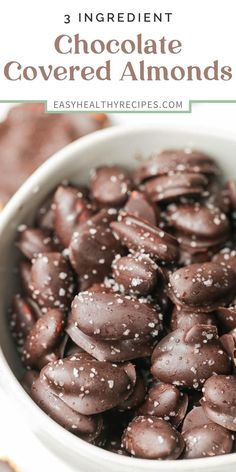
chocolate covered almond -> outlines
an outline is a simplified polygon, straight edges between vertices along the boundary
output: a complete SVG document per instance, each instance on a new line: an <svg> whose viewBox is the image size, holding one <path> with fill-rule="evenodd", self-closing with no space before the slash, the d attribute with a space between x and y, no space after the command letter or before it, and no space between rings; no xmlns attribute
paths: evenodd
<svg viewBox="0 0 236 472"><path fill-rule="evenodd" d="M183 458L186 459L202 458L218 456L219 455L228 454L232 451L234 438L231 433L224 428L217 424L211 423L201 426L197 426L191 429L188 429L183 435L185 443L185 449L183 454Z"/></svg>
<svg viewBox="0 0 236 472"><path fill-rule="evenodd" d="M179 246L176 239L162 230L150 224L139 218L130 215L126 215L122 217L121 221L116 221L111 223L112 230L116 238L121 241L121 243L132 251L149 254L151 258L167 263L173 263L177 261L179 257Z"/></svg>
<svg viewBox="0 0 236 472"><path fill-rule="evenodd" d="M30 331L25 341L22 355L24 363L28 366L35 367L42 366L43 362L44 364L43 358L49 354L53 353L53 351L57 348L62 336L65 316L60 310L52 309L45 314L39 318Z"/></svg>
<svg viewBox="0 0 236 472"><path fill-rule="evenodd" d="M178 459L184 448L184 442L180 433L176 430L166 421L152 416L136 416L128 426L123 435L122 444L125 449L134 457L148 459L160 459L164 460L169 459Z"/></svg>
<svg viewBox="0 0 236 472"><path fill-rule="evenodd" d="M236 431L236 375L219 375L217 376L212 376L205 382L203 392L204 392L204 396L201 403L203 408L206 415L211 421L216 423L231 431Z"/></svg>
<svg viewBox="0 0 236 472"><path fill-rule="evenodd" d="M178 172L191 173L211 175L219 175L220 171L215 161L209 156L200 151L188 149L178 150L180 149L172 149L168 150L165 150L146 161L144 161L134 173L134 179L136 183L139 183L154 176L161 175L170 174Z"/></svg>
<svg viewBox="0 0 236 472"><path fill-rule="evenodd" d="M131 181L129 177L128 172L120 167L116 166L101 166L92 171L90 183L90 187L91 193L92 198L100 204L104 205L115 206L119 206L123 204L127 199L129 190L131 189Z"/></svg>
<svg viewBox="0 0 236 472"><path fill-rule="evenodd" d="M47 365L43 370L40 375L49 386L53 393L60 398L63 402L74 410L84 415L96 414L113 408L125 400L131 395L136 379L132 370L135 372L133 365L130 368L131 372L124 367L106 362L100 362L89 358L83 354L79 356L73 356Z"/></svg>
<svg viewBox="0 0 236 472"><path fill-rule="evenodd" d="M148 336L157 336L158 332L159 324L158 314L155 309L149 304L142 303L137 299L133 299L129 297L118 294L110 293L93 293L89 292L82 292L74 298L72 305L72 310L69 319L69 323L73 323L82 331L89 336L93 336L98 339L111 340L134 339L142 338Z"/></svg>
<svg viewBox="0 0 236 472"><path fill-rule="evenodd" d="M47 308L57 308L63 310L67 310L74 291L74 279L72 271L68 262L61 253L53 252L40 255L34 260L32 267L32 274L33 296L40 305Z"/></svg>
<svg viewBox="0 0 236 472"><path fill-rule="evenodd" d="M169 284L169 294L173 302L190 310L202 311L204 312L213 311L219 306L223 306L233 299L236 283L236 277L232 269L222 266L212 262L207 262L202 264L193 264L179 269L170 275Z"/></svg>
<svg viewBox="0 0 236 472"><path fill-rule="evenodd" d="M54 219L55 231L60 241L64 247L68 247L70 243L72 236L78 225L86 221L92 214L91 207L85 197L85 193L83 188L78 188L70 186L65 187L63 186L59 186L56 191L53 199L54 203Z"/></svg>
<svg viewBox="0 0 236 472"><path fill-rule="evenodd" d="M186 413L188 405L188 398L187 394L179 391L178 388L170 384L160 383L150 388L148 392L147 397L144 403L140 407L138 411L139 415L147 415L154 416L165 419L165 420L170 422L173 426L178 427L181 423Z"/></svg>
<svg viewBox="0 0 236 472"><path fill-rule="evenodd" d="M118 284L121 292L132 293L139 295L144 295L150 293L154 288L157 282L161 277L158 267L147 254L131 254L123 257L117 257L113 262L112 266L113 272L113 276L115 280Z"/></svg>
<svg viewBox="0 0 236 472"><path fill-rule="evenodd" d="M151 371L154 377L163 382L170 383L174 385L191 389L200 389L206 380L214 374L229 374L231 368L229 356L223 349L218 336L216 327L207 325L194 325L188 332L178 329L170 333L159 342L155 348L152 355L152 364Z"/></svg>

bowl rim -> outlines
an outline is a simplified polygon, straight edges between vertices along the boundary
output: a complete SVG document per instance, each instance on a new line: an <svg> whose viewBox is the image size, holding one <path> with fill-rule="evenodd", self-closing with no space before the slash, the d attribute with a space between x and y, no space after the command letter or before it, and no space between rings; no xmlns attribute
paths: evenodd
<svg viewBox="0 0 236 472"><path fill-rule="evenodd" d="M56 171L71 154L83 152L99 143L108 141L118 137L123 137L129 135L154 131L166 132L174 134L184 134L188 136L212 138L228 141L230 141L236 145L236 137L225 135L213 130L208 130L204 127L199 127L193 131L187 126L182 125L177 127L172 125L148 124L142 125L119 125L92 133L79 139L68 145L51 157L43 164L28 178L3 209L0 215L0 237L2 232L8 225L12 217L26 200L34 188L49 180L51 175ZM139 470L143 469L156 470L157 464L157 460L151 460L128 457L116 454L94 446L72 434L53 420L40 408L36 404L25 391L15 376L8 363L1 348L0 349L0 367L3 371L8 383L6 389L11 396L14 391L14 398L23 405L28 416L33 415L41 429L46 432L57 441L64 445L69 450L81 454L85 458L102 461L112 464L130 468L135 467ZM171 460L159 461L161 470L170 470L173 466L177 470L188 470L194 466L199 470L209 467L219 467L236 463L236 453L223 455L205 458L176 461Z"/></svg>

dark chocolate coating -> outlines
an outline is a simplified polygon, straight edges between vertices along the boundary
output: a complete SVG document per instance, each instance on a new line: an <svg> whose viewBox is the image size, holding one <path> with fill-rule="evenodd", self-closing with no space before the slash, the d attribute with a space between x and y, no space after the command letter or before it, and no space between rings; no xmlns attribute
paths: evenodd
<svg viewBox="0 0 236 472"><path fill-rule="evenodd" d="M18 294L14 296L12 305L11 320L10 324L11 330L15 339L18 344L22 344L26 337L30 332L37 320L41 315L41 311L35 302L29 298L23 298Z"/></svg>
<svg viewBox="0 0 236 472"><path fill-rule="evenodd" d="M116 166L102 166L93 170L90 182L90 187L91 197L100 204L112 207L120 206L125 203L127 199L129 190L131 189L131 181L129 177L128 172L120 167Z"/></svg>
<svg viewBox="0 0 236 472"><path fill-rule="evenodd" d="M153 386L148 392L147 397L145 401L138 410L138 414L141 415L155 416L164 419L170 423L177 428L181 423L186 413L188 405L188 398L187 394L179 391L174 385L161 383Z"/></svg>
<svg viewBox="0 0 236 472"><path fill-rule="evenodd" d="M25 341L23 351L23 358L24 362L27 366L34 367L42 366L42 362L39 361L50 354L54 352L61 339L63 331L64 321L64 314L60 310L52 309L45 314L40 318L37 321L31 329Z"/></svg>
<svg viewBox="0 0 236 472"><path fill-rule="evenodd" d="M176 172L193 173L199 174L200 173L208 175L219 175L220 171L217 165L212 158L201 152L196 150L176 150L172 149L170 150L166 150L157 155L153 156L150 160L144 161L138 169L134 173L134 179L137 184L151 177L159 175L171 174Z"/></svg>
<svg viewBox="0 0 236 472"><path fill-rule="evenodd" d="M37 404L53 419L70 432L81 437L87 441L92 442L98 437L103 427L103 421L101 415L84 415L79 413L68 405L58 396L51 390L46 381L41 377L33 383L31 391L32 397Z"/></svg>
<svg viewBox="0 0 236 472"><path fill-rule="evenodd" d="M184 433L189 430L191 430L196 427L201 427L207 424L212 423L210 419L206 416L204 411L202 407L201 406L197 406L190 410L188 414L186 416L183 422L181 430L183 434Z"/></svg>
<svg viewBox="0 0 236 472"><path fill-rule="evenodd" d="M69 317L69 323L73 323L82 331L89 336L93 336L97 339L112 340L118 340L140 338L148 336L157 336L159 326L159 322L156 310L152 306L119 294L107 293L101 293L81 292L73 301L71 314Z"/></svg>
<svg viewBox="0 0 236 472"><path fill-rule="evenodd" d="M54 220L55 231L60 241L64 247L68 247L70 243L73 234L76 230L79 224L83 223L92 215L91 206L85 198L83 189L78 188L70 186L66 187L62 186L59 186L56 191L53 199L55 207L54 212L55 213Z"/></svg>
<svg viewBox="0 0 236 472"><path fill-rule="evenodd" d="M55 205L53 202L53 195L55 194L51 193L43 202L40 206L36 214L36 225L41 229L45 231L45 230L51 233L54 231L55 215Z"/></svg>
<svg viewBox="0 0 236 472"><path fill-rule="evenodd" d="M151 371L154 377L163 382L170 383L175 385L189 388L200 389L205 381L214 374L226 374L230 373L230 360L227 354L223 349L218 337L216 327L205 325L195 325L188 332L178 329L170 333L159 342L155 348L152 355L152 366Z"/></svg>
<svg viewBox="0 0 236 472"><path fill-rule="evenodd" d="M233 438L231 433L221 426L220 425L212 423L200 426L197 426L192 429L187 430L183 435L184 440L186 445L183 455L183 459L191 459L196 458L211 457L229 453L232 451L233 443Z"/></svg>
<svg viewBox="0 0 236 472"><path fill-rule="evenodd" d="M236 271L236 250L234 249L229 248L225 247L227 248L222 249L219 253L215 254L212 260L214 262L222 265L232 269L235 273Z"/></svg>
<svg viewBox="0 0 236 472"><path fill-rule="evenodd" d="M194 326L199 324L208 325L213 325L217 326L217 318L215 313L194 312L186 311L182 308L175 306L171 315L171 329L174 330L180 328L187 331Z"/></svg>
<svg viewBox="0 0 236 472"><path fill-rule="evenodd" d="M54 252L57 248L55 242L51 236L44 231L40 229L28 228L21 232L20 231L20 236L17 242L17 246L26 257L30 260L37 257L38 255L50 252Z"/></svg>
<svg viewBox="0 0 236 472"><path fill-rule="evenodd" d="M32 284L34 288L33 296L40 305L47 308L57 308L63 310L65 310L73 296L74 288L74 279L72 271L69 264L62 254L57 252L53 253L47 253L43 255L39 255L34 261L32 267Z"/></svg>
<svg viewBox="0 0 236 472"><path fill-rule="evenodd" d="M138 254L134 255L130 254L128 256L120 257L116 258L112 264L113 272L113 276L115 280L119 285L121 292L132 293L139 295L144 295L150 293L154 288L160 276L157 265L152 260L148 255L144 254Z"/></svg>
<svg viewBox="0 0 236 472"><path fill-rule="evenodd" d="M150 356L152 352L155 341L153 337L126 339L117 341L113 340L111 341L103 340L84 334L74 323L67 326L66 331L74 342L85 351L91 355L96 359L100 361L119 362Z"/></svg>
<svg viewBox="0 0 236 472"><path fill-rule="evenodd" d="M145 194L139 191L135 190L136 191L132 191L124 208L124 209L128 214L133 215L140 218L145 220L149 223L153 225L157 225L160 219L159 209L156 205L151 202Z"/></svg>
<svg viewBox="0 0 236 472"><path fill-rule="evenodd" d="M85 290L95 283L99 282L103 282L105 276L109 274L114 256L120 253L121 245L114 237L108 223L113 219L117 217L116 211L102 210L101 211L84 223L79 226L76 232L74 232L69 248L69 256L72 265L79 277L80 287L81 290Z"/></svg>
<svg viewBox="0 0 236 472"><path fill-rule="evenodd" d="M236 373L236 328L220 337L220 340L223 347L229 356L231 360L232 364L233 373Z"/></svg>
<svg viewBox="0 0 236 472"><path fill-rule="evenodd" d="M143 377L140 373L137 373L135 377L135 381L131 395L126 399L121 402L118 407L118 410L121 412L129 410L131 410L138 407L144 400L146 392L146 388L145 383Z"/></svg>
<svg viewBox="0 0 236 472"><path fill-rule="evenodd" d="M171 459L178 459L184 448L184 441L180 433L176 430L166 421L162 419L159 419L153 416L137 416L128 426L123 435L122 442L123 447L133 456L138 458L153 459L160 459L164 460Z"/></svg>
<svg viewBox="0 0 236 472"><path fill-rule="evenodd" d="M169 281L169 295L173 302L188 309L189 311L193 310L206 312L214 311L219 306L224 305L231 301L234 296L234 292L236 284L236 274L230 269L212 262L207 262L202 264L198 263L181 268L171 274Z"/></svg>
<svg viewBox="0 0 236 472"><path fill-rule="evenodd" d="M89 359L87 355L82 354L77 356L77 355L51 363L44 367L40 375L40 379L46 382L53 394L58 397L67 405L75 411L83 415L93 415L113 408L119 405L131 395L136 379L134 366L132 366L128 369L106 362L100 362L93 359Z"/></svg>
<svg viewBox="0 0 236 472"><path fill-rule="evenodd" d="M202 194L208 183L208 179L204 175L193 173L174 173L170 175L159 176L149 180L143 185L143 188L151 200L151 201L159 203L160 202L173 201L177 200L181 197L185 196L186 197L198 195Z"/></svg>
<svg viewBox="0 0 236 472"><path fill-rule="evenodd" d="M123 245L127 247L132 251L150 254L150 257L167 263L172 263L177 261L179 257L179 249L177 240L172 236L162 230L147 223L142 219L129 215L125 215L120 221L112 222L111 225L115 237L120 240Z"/></svg>
<svg viewBox="0 0 236 472"><path fill-rule="evenodd" d="M31 273L32 265L29 261L23 260L19 262L19 272L20 282L25 295L29 296L27 297L32 297L33 293L32 276L32 271Z"/></svg>
<svg viewBox="0 0 236 472"><path fill-rule="evenodd" d="M172 210L170 206L170 223L179 231L185 234L190 234L204 241L210 239L216 241L221 240L229 231L229 222L226 216L222 211L215 207L202 205L198 203L174 206Z"/></svg>
<svg viewBox="0 0 236 472"><path fill-rule="evenodd" d="M230 375L229 376L223 375L216 376L212 376L205 382L203 392L204 392L204 396L201 403L205 413L208 418L214 422L232 431L236 431L236 376Z"/></svg>
<svg viewBox="0 0 236 472"><path fill-rule="evenodd" d="M231 306L231 304L227 307L221 307L217 308L216 313L217 318L222 327L223 327L225 331L232 330L236 328L236 308L235 301L234 299Z"/></svg>

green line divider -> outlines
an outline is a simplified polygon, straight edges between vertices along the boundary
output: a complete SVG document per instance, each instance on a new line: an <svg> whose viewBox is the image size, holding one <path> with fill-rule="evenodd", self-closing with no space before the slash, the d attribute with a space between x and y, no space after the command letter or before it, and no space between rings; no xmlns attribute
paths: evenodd
<svg viewBox="0 0 236 472"><path fill-rule="evenodd" d="M45 108L45 113L51 114L78 113L87 113L85 114L94 113L119 114L188 114L192 113L193 108L195 104L236 104L236 100L189 100L189 108L186 110L152 110L148 111L144 110L131 111L127 110L107 110L103 109L97 110L99 109L87 110L72 110L52 111L48 110L48 104L47 100L0 100L0 103L6 104L27 103L43 103Z"/></svg>

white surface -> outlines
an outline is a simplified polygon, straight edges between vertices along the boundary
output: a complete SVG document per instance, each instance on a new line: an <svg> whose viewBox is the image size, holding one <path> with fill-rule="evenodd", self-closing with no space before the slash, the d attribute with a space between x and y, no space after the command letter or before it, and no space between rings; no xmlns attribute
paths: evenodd
<svg viewBox="0 0 236 472"><path fill-rule="evenodd" d="M6 395L1 393L0 398L1 435L0 448L0 457L9 456L19 467L22 472L42 472L42 470L61 472L68 472L72 470L45 449L42 445L29 430L25 422L23 411L20 411L16 404L8 399ZM132 124L146 122L178 125L178 127L184 125L194 129L201 125L201 127L218 130L229 135L235 136L236 110L236 105L218 105L206 106L197 106L192 115L118 115L114 115L114 121L126 124ZM0 116L3 116L7 107L1 105L0 112Z"/></svg>

